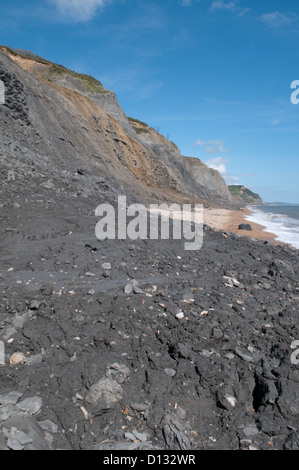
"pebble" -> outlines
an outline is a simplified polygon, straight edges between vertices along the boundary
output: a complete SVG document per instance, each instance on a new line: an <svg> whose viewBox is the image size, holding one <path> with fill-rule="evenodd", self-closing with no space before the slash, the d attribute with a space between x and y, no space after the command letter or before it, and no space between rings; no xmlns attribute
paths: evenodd
<svg viewBox="0 0 299 470"><path fill-rule="evenodd" d="M111 264L109 263L103 263L102 265L102 269L107 270L111 270L112 268Z"/></svg>
<svg viewBox="0 0 299 470"><path fill-rule="evenodd" d="M29 306L29 309L32 310L38 310L40 306L40 302L39 302L36 300L32 300L32 301Z"/></svg>
<svg viewBox="0 0 299 470"><path fill-rule="evenodd" d="M170 368L166 368L165 370L164 368L164 372L167 376L174 377L176 375L176 371L175 370Z"/></svg>
<svg viewBox="0 0 299 470"><path fill-rule="evenodd" d="M133 285L130 283L126 285L124 289L125 294L131 294L133 291Z"/></svg>
<svg viewBox="0 0 299 470"><path fill-rule="evenodd" d="M23 361L25 360L25 356L21 353L14 353L10 358L10 365L14 366L19 364Z"/></svg>
<svg viewBox="0 0 299 470"><path fill-rule="evenodd" d="M223 333L220 329L216 328L213 331L213 336L215 339L219 339L223 338L224 334Z"/></svg>
<svg viewBox="0 0 299 470"><path fill-rule="evenodd" d="M182 312L180 312L176 314L176 318L179 319L183 319L184 317L184 313Z"/></svg>
<svg viewBox="0 0 299 470"><path fill-rule="evenodd" d="M237 402L236 398L232 396L226 396L225 398L228 403L233 407L235 407Z"/></svg>
<svg viewBox="0 0 299 470"><path fill-rule="evenodd" d="M133 286L133 292L136 294L143 294L144 292L142 289L136 286Z"/></svg>

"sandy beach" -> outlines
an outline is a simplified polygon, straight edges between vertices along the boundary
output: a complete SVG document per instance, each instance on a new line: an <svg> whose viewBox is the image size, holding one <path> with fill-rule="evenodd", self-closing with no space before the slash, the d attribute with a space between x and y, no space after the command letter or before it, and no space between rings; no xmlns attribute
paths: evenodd
<svg viewBox="0 0 299 470"><path fill-rule="evenodd" d="M264 231L265 227L261 225L248 221L245 217L250 214L250 209L246 208L239 210L215 209L209 209L204 209L204 223L217 230L222 230L226 232L230 232L255 239L264 240L272 243L276 245L284 244L281 242L276 240L276 236L274 234ZM239 224L250 224L252 228L252 231L239 230Z"/></svg>

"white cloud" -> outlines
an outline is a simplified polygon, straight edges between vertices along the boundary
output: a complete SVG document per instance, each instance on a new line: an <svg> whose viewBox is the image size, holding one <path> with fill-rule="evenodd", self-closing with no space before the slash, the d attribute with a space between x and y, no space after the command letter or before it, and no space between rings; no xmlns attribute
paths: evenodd
<svg viewBox="0 0 299 470"><path fill-rule="evenodd" d="M51 0L58 10L63 16L75 21L87 21L93 18L97 12L98 9L106 5L110 0Z"/></svg>
<svg viewBox="0 0 299 470"><path fill-rule="evenodd" d="M213 154L220 153L227 153L228 151L228 149L224 148L224 143L225 142L221 141L210 140L206 142L201 140L202 139L197 139L195 143L195 145L200 146L204 146L205 148L205 152L211 155Z"/></svg>
<svg viewBox="0 0 299 470"><path fill-rule="evenodd" d="M251 10L249 8L241 7L238 5L238 1L232 1L226 2L222 0L216 0L212 2L210 9L211 12L219 10L229 11L230 12L237 13L238 15L239 16L243 16Z"/></svg>
<svg viewBox="0 0 299 470"><path fill-rule="evenodd" d="M238 182L240 181L240 177L247 176L252 176L250 175L234 175L229 172L227 167L230 162L230 159L223 157L216 157L208 160L204 162L208 167L217 171L218 171L225 181L227 185L241 184Z"/></svg>
<svg viewBox="0 0 299 470"><path fill-rule="evenodd" d="M228 175L227 165L230 161L229 159L222 157L216 157L206 161L205 163L208 167L218 171L223 177Z"/></svg>
<svg viewBox="0 0 299 470"><path fill-rule="evenodd" d="M277 11L277 12L268 13L261 16L260 19L271 27L279 27L285 25L287 25L294 21L295 21L296 17L295 16L287 15L283 13Z"/></svg>
<svg viewBox="0 0 299 470"><path fill-rule="evenodd" d="M211 6L210 11L219 10L224 10L235 11L236 9L236 3L233 1L227 3L221 0L217 0L219 1L213 1Z"/></svg>
<svg viewBox="0 0 299 470"><path fill-rule="evenodd" d="M192 4L192 0L182 0L182 6L191 6Z"/></svg>
<svg viewBox="0 0 299 470"><path fill-rule="evenodd" d="M227 185L234 185L239 183L239 177L237 176L229 175L225 175L225 178L224 178Z"/></svg>
<svg viewBox="0 0 299 470"><path fill-rule="evenodd" d="M201 140L202 139L197 139L195 143L195 145L200 146L206 146L207 144L208 143Z"/></svg>

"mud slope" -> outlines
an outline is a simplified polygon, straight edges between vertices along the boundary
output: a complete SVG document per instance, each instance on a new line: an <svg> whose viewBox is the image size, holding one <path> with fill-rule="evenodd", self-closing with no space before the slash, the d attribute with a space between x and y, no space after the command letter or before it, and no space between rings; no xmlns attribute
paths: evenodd
<svg viewBox="0 0 299 470"><path fill-rule="evenodd" d="M59 177L64 170L64 176L76 174L77 168L86 167L86 173L96 178L110 178L110 183L118 192L122 189L139 200L158 200L181 201L193 200L204 201L208 204L228 202L220 197L216 197L214 192L196 182L186 168L177 148L161 136L157 135L155 145L144 141L134 130L122 112L111 112L113 118L105 112L105 102L111 94L108 90L92 91L73 73L64 68L58 72L54 65L42 64L4 52L0 48L0 79L4 82L6 89L6 104L0 108L1 126L0 153L10 159L16 158L18 164L41 171L45 169L49 177ZM114 106L121 110L114 97Z"/></svg>

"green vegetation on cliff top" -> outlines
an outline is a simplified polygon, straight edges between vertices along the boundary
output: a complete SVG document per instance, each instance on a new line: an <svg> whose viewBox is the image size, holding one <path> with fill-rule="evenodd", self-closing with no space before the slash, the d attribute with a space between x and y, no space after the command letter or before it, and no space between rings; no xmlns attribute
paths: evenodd
<svg viewBox="0 0 299 470"><path fill-rule="evenodd" d="M47 71L47 78L50 82L55 77L62 76L66 76L77 79L84 85L87 91L94 93L99 93L101 94L109 92L103 87L102 83L93 77L92 76L72 71L63 66L44 59L33 52L21 49L13 49L7 46L0 46L0 49L13 55L26 59L34 60L36 62L43 65L48 66Z"/></svg>
<svg viewBox="0 0 299 470"><path fill-rule="evenodd" d="M243 200L247 202L254 202L252 201L261 202L262 198L257 194L253 192L244 186L242 185L229 185L228 187L232 196Z"/></svg>

